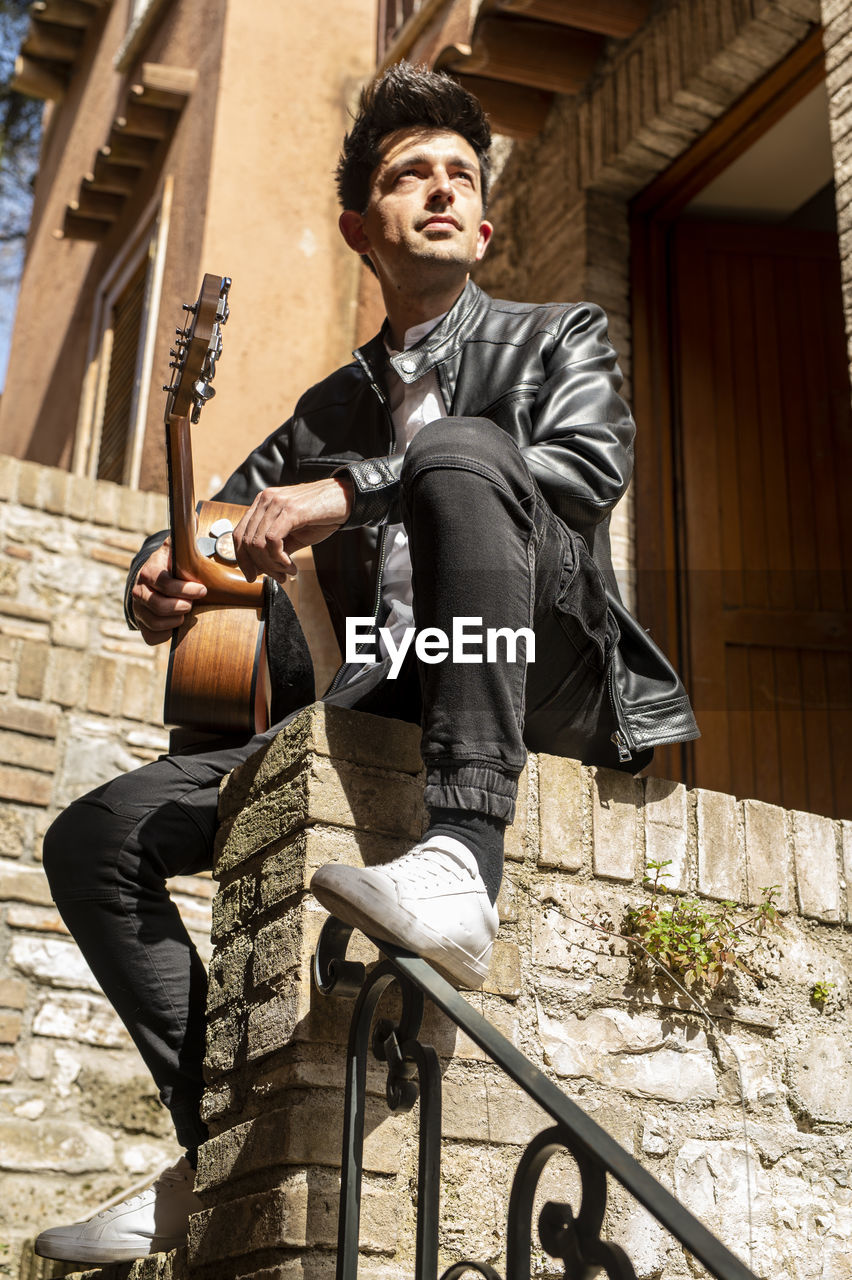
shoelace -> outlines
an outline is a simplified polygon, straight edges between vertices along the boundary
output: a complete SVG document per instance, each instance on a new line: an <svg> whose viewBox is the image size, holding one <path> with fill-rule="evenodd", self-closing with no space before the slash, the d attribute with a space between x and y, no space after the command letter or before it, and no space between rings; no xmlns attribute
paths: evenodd
<svg viewBox="0 0 852 1280"><path fill-rule="evenodd" d="M178 1185L184 1183L186 1179L186 1173L174 1168L167 1168L156 1178L154 1182L122 1200L111 1203L95 1213L93 1218L103 1218L112 1213L119 1205L130 1206L141 1204L147 1193L151 1191L155 1191L163 1185Z"/></svg>
<svg viewBox="0 0 852 1280"><path fill-rule="evenodd" d="M446 850L427 849L413 850L397 859L394 864L376 869L383 871L396 881L404 879L409 887L412 881L419 881L426 889L447 880L448 873L458 882L473 878L473 872L460 857Z"/></svg>

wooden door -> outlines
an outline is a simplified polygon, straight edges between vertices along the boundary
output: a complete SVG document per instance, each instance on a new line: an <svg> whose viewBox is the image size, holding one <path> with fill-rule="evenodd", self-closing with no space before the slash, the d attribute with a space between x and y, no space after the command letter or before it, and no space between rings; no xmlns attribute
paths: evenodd
<svg viewBox="0 0 852 1280"><path fill-rule="evenodd" d="M676 440L678 446L684 641L687 677L703 736L692 748L692 781L698 785L829 815L848 816L852 810L852 750L850 728L850 595L852 591L852 519L850 477L852 420L836 238L830 234L748 226L682 222L674 234L672 267Z"/></svg>

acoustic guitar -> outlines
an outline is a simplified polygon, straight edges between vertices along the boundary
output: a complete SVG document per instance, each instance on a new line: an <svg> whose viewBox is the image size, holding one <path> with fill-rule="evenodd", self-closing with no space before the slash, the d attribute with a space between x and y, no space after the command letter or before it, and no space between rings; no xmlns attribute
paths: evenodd
<svg viewBox="0 0 852 1280"><path fill-rule="evenodd" d="M269 724L270 691L263 618L265 578L249 583L237 565L231 533L247 508L220 502L195 502L190 429L215 391L211 385L222 349L222 330L228 318L230 278L205 273L197 302L183 305L187 322L177 331L165 414L171 544L173 575L204 583L208 592L173 635L165 690L164 719L167 724L211 732L263 731Z"/></svg>

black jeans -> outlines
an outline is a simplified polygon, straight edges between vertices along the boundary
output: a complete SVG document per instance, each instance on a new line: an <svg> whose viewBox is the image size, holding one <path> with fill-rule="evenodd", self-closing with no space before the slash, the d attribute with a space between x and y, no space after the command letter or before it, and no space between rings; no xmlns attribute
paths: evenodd
<svg viewBox="0 0 852 1280"><path fill-rule="evenodd" d="M610 738L614 725L607 690L608 660L616 635L600 575L583 542L551 513L512 441L489 420L442 419L423 428L408 448L402 474L402 507L412 558L416 628L438 627L452 639L454 618L480 619L469 630L532 628L535 636L535 662L525 662L523 641L511 662L505 640L497 639L494 661L419 662L411 646L397 680L388 679L389 658L324 697L330 703L423 724L422 750L427 770L426 804L480 811L512 821L519 774L528 748L579 757L588 763L618 764ZM196 873L211 866L220 778L269 741L286 721L246 741L232 738L164 758L109 782L72 804L54 823L45 837L44 864L58 908L108 998L127 1027L172 1114L180 1143L191 1149L207 1136L200 1117L206 980L204 968L164 885L168 876ZM486 646L469 643L467 656L487 656Z"/></svg>

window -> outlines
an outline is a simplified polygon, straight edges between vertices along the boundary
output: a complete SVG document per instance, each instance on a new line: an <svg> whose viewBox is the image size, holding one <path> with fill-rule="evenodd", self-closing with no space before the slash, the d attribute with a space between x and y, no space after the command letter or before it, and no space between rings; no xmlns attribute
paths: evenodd
<svg viewBox="0 0 852 1280"><path fill-rule="evenodd" d="M167 178L159 208L147 211L138 229L106 275L99 291L83 394L78 419L74 464L74 472L135 487L138 483L147 413L173 181Z"/></svg>

